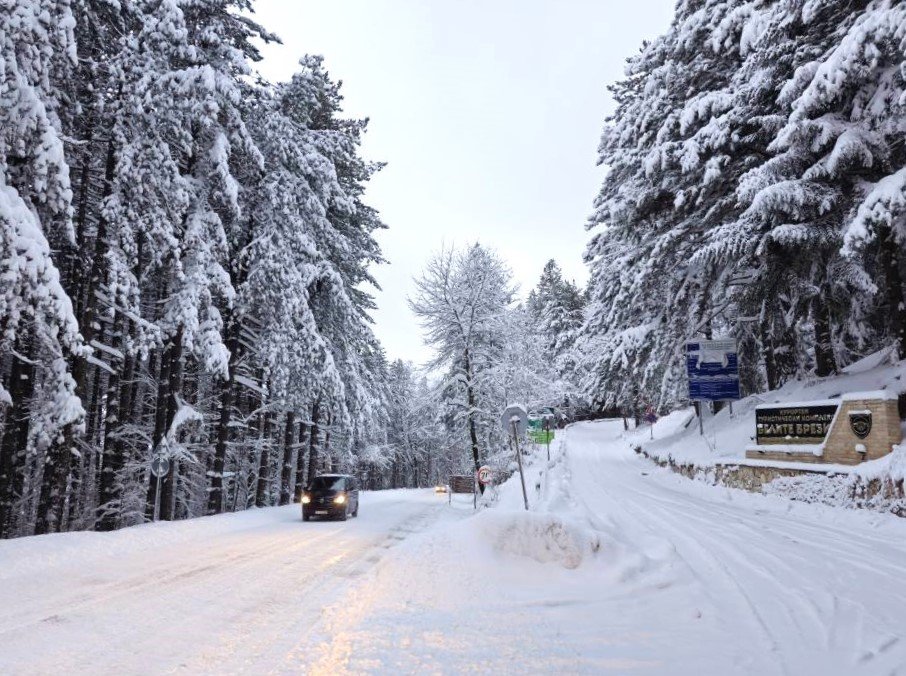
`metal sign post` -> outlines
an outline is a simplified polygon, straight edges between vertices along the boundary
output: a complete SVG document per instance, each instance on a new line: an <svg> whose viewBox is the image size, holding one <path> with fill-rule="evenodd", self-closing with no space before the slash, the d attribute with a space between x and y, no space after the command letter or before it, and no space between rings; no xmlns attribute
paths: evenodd
<svg viewBox="0 0 906 676"><path fill-rule="evenodd" d="M166 475L170 469L170 462L168 458L162 455L158 455L151 459L150 467L151 473L156 477L155 503L154 501L153 522L159 520L160 511L161 489L161 485L162 477Z"/></svg>
<svg viewBox="0 0 906 676"><path fill-rule="evenodd" d="M645 412L644 417L645 421L650 424L650 437L653 441L654 438L653 431L654 424L658 421L658 417L655 410L653 406L648 405Z"/></svg>
<svg viewBox="0 0 906 676"><path fill-rule="evenodd" d="M509 435L511 433L514 442L524 501L526 512L529 509L526 490L521 455L521 451L519 447L518 439L520 435L525 434L528 427L528 416L524 407L517 405L511 405L506 408L501 416L501 424L503 431Z"/></svg>
<svg viewBox="0 0 906 676"><path fill-rule="evenodd" d="M527 512L529 508L528 506L527 493L525 483L521 457L521 453L518 442L517 427L517 421L513 420L512 425L513 437L515 445L517 461L519 470L522 490L524 499L524 504Z"/></svg>
<svg viewBox="0 0 906 676"><path fill-rule="evenodd" d="M545 434L545 439L547 456L548 464L550 461L550 443L552 436L552 429L553 415L548 413L543 415L542 420L542 429Z"/></svg>

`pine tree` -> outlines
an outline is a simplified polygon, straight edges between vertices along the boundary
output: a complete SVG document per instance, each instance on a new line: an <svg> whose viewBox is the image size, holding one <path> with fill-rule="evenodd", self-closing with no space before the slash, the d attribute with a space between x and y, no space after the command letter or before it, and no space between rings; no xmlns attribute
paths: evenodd
<svg viewBox="0 0 906 676"><path fill-rule="evenodd" d="M721 167L724 160L719 156L702 161L701 143L725 133L718 116L729 106L724 89L740 59L739 50L715 49L710 42L716 29L749 4L735 0L689 1L678 3L675 18L668 33L647 45L630 62L627 79L611 88L618 106L602 137L599 162L610 167L587 227L603 229L592 238L585 256L591 267L590 305L583 337L587 390L598 403L607 406L629 406L639 390L651 401L665 403L682 397L681 359L685 340L712 329L714 296L712 271L692 259L708 227L722 217L720 202L713 195L721 190Z"/></svg>
<svg viewBox="0 0 906 676"><path fill-rule="evenodd" d="M585 371L584 388L603 405L635 406L640 398L667 406L685 399L681 346L688 339L733 336L740 345L746 390L775 388L792 377L825 376L854 357L877 348L885 333L898 336L901 285L895 250L882 227L880 238L858 217L860 200L871 195L871 185L896 174L898 158L889 162L892 137L877 132L896 118L901 11L896 3L692 0L678 3L671 29L631 59L627 78L611 88L618 106L601 139L601 162L610 167L589 225L599 229L586 250L591 269L590 304L575 353ZM887 291L883 305L871 298L878 283Z"/></svg>
<svg viewBox="0 0 906 676"><path fill-rule="evenodd" d="M63 286L59 269L51 254L51 242L73 244L72 195L59 115L61 86L75 65L74 21L68 3L34 0L5 4L0 10L0 101L0 181L0 340L0 364L4 378L0 386L0 399L7 406L0 450L0 538L23 529L16 510L25 488L25 456L35 452L44 460L44 512L54 511L44 530L57 529L72 449L72 436L84 423L84 410L76 394L68 360L85 352L72 304Z"/></svg>
<svg viewBox="0 0 906 676"><path fill-rule="evenodd" d="M273 86L255 75L256 41L275 39L246 16L252 5L244 0L143 0L132 2L27 0L0 8L0 122L0 267L0 526L0 536L89 527L107 530L148 519L159 496L163 518L182 518L280 500L276 477L288 452L289 474L282 495L326 464L352 469L379 459L386 418L387 363L370 327L370 265L383 262L373 232L384 225L363 199L365 183L380 166L362 160L359 146L366 123L342 118L339 85L330 79L319 58L305 57L292 81ZM152 453L169 454L172 468L158 497L147 467Z"/></svg>

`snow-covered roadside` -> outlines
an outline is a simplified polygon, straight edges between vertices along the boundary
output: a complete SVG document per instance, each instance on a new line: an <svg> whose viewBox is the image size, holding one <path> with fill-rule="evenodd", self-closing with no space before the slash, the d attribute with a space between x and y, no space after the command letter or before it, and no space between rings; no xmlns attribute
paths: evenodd
<svg viewBox="0 0 906 676"><path fill-rule="evenodd" d="M713 417L705 412L703 435L692 407L671 412L656 422L628 432L625 436L634 447L659 464L668 466L691 478L711 483L721 481L736 485L749 484L749 477L736 477L737 466L757 468L780 467L808 472L801 476L781 476L760 487L762 492L806 502L818 502L833 506L865 508L906 516L906 444L894 447L892 454L856 466L794 462L781 463L745 458L745 449L754 442L755 408L763 403L786 403L841 399L854 392L876 392L880 395L895 396L906 390L906 360L892 363L889 350L884 350L846 367L841 374L827 378L792 382L775 391L734 402L732 413L727 406ZM748 486L753 490L759 490L759 483Z"/></svg>
<svg viewBox="0 0 906 676"><path fill-rule="evenodd" d="M443 524L407 541L366 575L348 597L329 609L312 669L313 673L402 672L608 673L785 674L807 673L846 674L900 673L906 669L906 639L900 623L906 600L906 522L886 515L827 508L691 482L635 455L622 435L621 422L581 423L560 434L551 468L540 458L528 466L531 513L525 514L517 476L501 487L499 502L471 518Z"/></svg>
<svg viewBox="0 0 906 676"><path fill-rule="evenodd" d="M675 411L658 420L653 429L653 440L651 426L646 425L633 432L629 438L644 449L651 457L704 467L712 466L717 462L745 458L745 447L755 442L755 409L758 405L767 404L838 399L846 393L883 391L897 394L906 391L906 360L891 364L888 350L871 355L845 368L842 374L825 378L789 382L779 389L759 395L750 396L732 404L732 414L728 406L713 416L706 414L703 420L704 435L700 434L698 422L691 408ZM868 474L882 470L886 459L864 464L864 472Z"/></svg>

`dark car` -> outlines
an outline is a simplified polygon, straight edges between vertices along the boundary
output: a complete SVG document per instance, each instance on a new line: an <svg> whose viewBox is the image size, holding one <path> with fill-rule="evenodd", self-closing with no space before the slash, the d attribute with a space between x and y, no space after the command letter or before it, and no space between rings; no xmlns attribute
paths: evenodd
<svg viewBox="0 0 906 676"><path fill-rule="evenodd" d="M303 520L308 521L312 516L321 517L338 518L345 521L350 515L354 517L358 515L359 501L359 493L357 480L353 476L338 474L325 474L316 477L304 492L302 498L302 512Z"/></svg>

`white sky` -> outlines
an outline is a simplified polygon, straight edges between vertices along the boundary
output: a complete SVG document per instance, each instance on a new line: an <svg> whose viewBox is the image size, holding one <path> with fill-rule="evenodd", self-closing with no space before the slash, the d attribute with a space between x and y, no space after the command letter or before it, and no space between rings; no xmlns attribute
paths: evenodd
<svg viewBox="0 0 906 676"><path fill-rule="evenodd" d="M413 291L412 280L429 256L444 244L467 245L477 240L496 249L508 262L524 295L535 285L546 261L554 257L568 276L583 284L588 276L581 258L589 234L583 229L604 171L596 165L596 149L605 116L614 109L605 85L622 77L625 58L668 27L675 0L256 0L256 19L283 39L283 45L266 47L260 69L270 80L288 79L302 53L322 54L333 78L343 80L346 115L371 118L364 148L367 158L389 163L374 179L366 196L390 228L377 236L389 263L373 271L383 290L376 295L375 329L389 356L423 362L429 354L405 300Z"/></svg>

